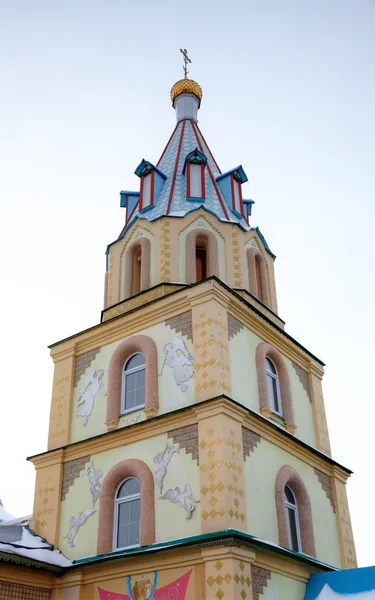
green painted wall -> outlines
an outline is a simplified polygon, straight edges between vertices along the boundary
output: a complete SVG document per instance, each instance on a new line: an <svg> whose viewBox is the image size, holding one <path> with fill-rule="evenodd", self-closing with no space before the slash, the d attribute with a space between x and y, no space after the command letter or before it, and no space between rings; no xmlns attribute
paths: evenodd
<svg viewBox="0 0 375 600"><path fill-rule="evenodd" d="M64 537L68 531L69 521L72 516L77 517L79 512L92 508L92 504L89 481L84 477L78 477L70 488L61 506L59 548L70 560L96 554L98 527L98 512L100 497L95 507L96 511L86 522L79 531L74 541L75 547L71 548ZM201 534L200 504L196 504L190 519L186 519L187 513L178 503L173 504L168 500L159 500L160 492L155 483L155 512L156 542ZM165 449L167 439L167 435L160 435L118 449L114 449L91 456L96 468L104 470L104 474L100 481L103 482L105 476L114 465L129 458L136 458L145 462L153 473L155 468L154 457ZM196 461L181 447L179 453L172 456L167 468L167 472L163 484L163 493L178 486L182 491L187 483L191 485L195 499L199 499L199 468ZM168 444L173 444L171 439Z"/></svg>
<svg viewBox="0 0 375 600"><path fill-rule="evenodd" d="M272 573L271 578L268 582L267 586L259 597L260 600L304 600L306 588L306 584L297 580L276 573Z"/></svg>
<svg viewBox="0 0 375 600"><path fill-rule="evenodd" d="M289 465L297 471L305 484L308 491L312 507L313 527L315 540L316 558L321 561L336 566L340 566L340 555L335 513L323 489L313 468L290 454L265 440L262 440L246 460L245 465L245 483L248 533L279 544L275 496L275 482L278 471L285 465Z"/></svg>
<svg viewBox="0 0 375 600"><path fill-rule="evenodd" d="M259 412L258 388L255 356L257 345L263 341L245 327L230 339L230 360L232 395L233 399L251 409ZM287 366L290 382L296 429L295 436L315 447L315 437L312 410L312 406L307 393L302 384L292 363L288 358L283 357Z"/></svg>
<svg viewBox="0 0 375 600"><path fill-rule="evenodd" d="M106 417L106 392L108 388L108 368L110 360L115 349L126 337L111 344L102 347L74 389L72 401L73 405L71 427L71 443L89 438L107 431L105 423ZM187 381L188 390L184 393L175 381L172 369L166 365L162 368L165 355L162 349L176 338L182 338L189 353L193 355L192 342L184 336L162 323L161 323L137 332L141 335L147 335L155 341L158 351L158 372L163 374L158 376L159 392L159 415L190 405L194 402L194 377ZM85 387L87 377L91 371L103 369L104 373L103 380L104 386L95 397L93 409L86 425L83 425L82 418L77 416L77 402ZM146 419L146 415L142 409L125 415L120 420L119 426L126 426Z"/></svg>

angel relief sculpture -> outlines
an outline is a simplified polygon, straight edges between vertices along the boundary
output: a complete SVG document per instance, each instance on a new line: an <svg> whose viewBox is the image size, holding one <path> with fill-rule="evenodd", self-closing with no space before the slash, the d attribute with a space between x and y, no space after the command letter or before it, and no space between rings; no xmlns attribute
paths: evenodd
<svg viewBox="0 0 375 600"><path fill-rule="evenodd" d="M179 453L179 447L173 445L169 446L167 441L166 446L164 450L158 454L153 458L153 462L158 466L154 469L155 477L155 483L159 488L161 493L163 488L163 481L167 472L167 467L174 453Z"/></svg>
<svg viewBox="0 0 375 600"><path fill-rule="evenodd" d="M103 475L103 470L95 468L93 460L90 465L86 467L80 477L85 477L89 482L90 486L90 490L92 498L92 507L94 508L97 501L100 495L101 482L98 481Z"/></svg>
<svg viewBox="0 0 375 600"><path fill-rule="evenodd" d="M104 374L103 368L98 370L91 370L85 380L83 386L83 390L77 402L77 410L76 417L81 417L83 426L87 426L88 419L91 415L96 397L104 385L102 381Z"/></svg>
<svg viewBox="0 0 375 600"><path fill-rule="evenodd" d="M184 509L187 513L186 519L190 519L191 515L195 508L195 504L199 503L201 500L195 500L192 490L191 486L188 484L186 484L182 492L179 487L175 487L174 490L170 489L167 490L164 495L160 496L160 499L167 499L174 503L179 503ZM189 503L185 502L189 499Z"/></svg>
<svg viewBox="0 0 375 600"><path fill-rule="evenodd" d="M97 510L88 509L79 513L77 517L70 517L68 528L69 526L68 532L64 539L67 539L67 542L71 548L75 547L74 540L79 531L80 528L85 524L89 517L93 515Z"/></svg>
<svg viewBox="0 0 375 600"><path fill-rule="evenodd" d="M176 383L180 388L182 392L186 392L188 389L187 381L194 375L193 360L185 345L184 341L180 338L175 338L172 343L169 343L165 345L163 350L165 354L165 358L159 375L163 375L164 366L166 365L172 369L174 378Z"/></svg>

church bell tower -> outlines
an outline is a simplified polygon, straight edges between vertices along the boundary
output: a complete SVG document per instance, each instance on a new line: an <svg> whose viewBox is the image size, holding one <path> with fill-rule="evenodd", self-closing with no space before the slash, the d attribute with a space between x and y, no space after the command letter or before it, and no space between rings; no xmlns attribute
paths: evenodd
<svg viewBox="0 0 375 600"><path fill-rule="evenodd" d="M248 179L242 164L221 170L197 123L203 95L200 85L188 77L186 69L184 78L173 85L170 96L177 120L160 158L144 157L134 170L139 179L138 189L120 191L120 204L126 217L119 237L107 246L104 303L100 324L52 345L54 376L47 452L32 457L37 473L32 529L60 549L74 563L57 579L54 600L118 599L219 600L302 599L309 575L318 571L357 566L345 486L350 471L332 459L321 385L324 363L288 334L278 310L274 268L275 256L258 227L251 227L252 200L243 197L242 186Z"/></svg>

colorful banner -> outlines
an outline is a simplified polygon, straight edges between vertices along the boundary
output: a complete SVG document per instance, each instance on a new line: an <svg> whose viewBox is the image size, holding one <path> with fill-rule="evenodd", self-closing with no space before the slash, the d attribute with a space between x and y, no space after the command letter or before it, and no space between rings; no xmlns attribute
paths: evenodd
<svg viewBox="0 0 375 600"><path fill-rule="evenodd" d="M98 587L98 591L100 600L185 600L185 597L192 570L172 582L156 590L156 583L151 583L149 579L145 580L139 580L135 581L131 589L130 595L111 592ZM157 582L157 572L155 572L154 582Z"/></svg>

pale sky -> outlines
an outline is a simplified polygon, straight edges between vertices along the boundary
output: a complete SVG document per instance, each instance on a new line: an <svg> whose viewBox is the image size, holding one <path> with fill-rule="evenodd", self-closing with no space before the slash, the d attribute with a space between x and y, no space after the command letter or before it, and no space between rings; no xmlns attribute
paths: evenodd
<svg viewBox="0 0 375 600"><path fill-rule="evenodd" d="M18 516L32 512L35 473L24 457L46 450L53 366L46 346L99 322L102 305L106 245L116 238L124 223L124 210L119 208L119 190L139 188L138 179L133 173L142 158L156 162L176 122L169 98L170 87L182 76L180 48L187 48L192 60L189 73L204 89L198 123L223 172L241 163L250 179L244 196L255 200L252 225L259 225L277 259L275 264L280 317L286 321L287 332L327 363L324 390L333 457L356 472L347 485L359 566L374 564L373 531L375 397L372 382L375 331L373 312L374 283L375 151L375 0L246 0L189 2L110 0L0 0L0 173L2 289L1 366L0 495L7 510Z"/></svg>

